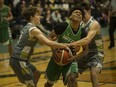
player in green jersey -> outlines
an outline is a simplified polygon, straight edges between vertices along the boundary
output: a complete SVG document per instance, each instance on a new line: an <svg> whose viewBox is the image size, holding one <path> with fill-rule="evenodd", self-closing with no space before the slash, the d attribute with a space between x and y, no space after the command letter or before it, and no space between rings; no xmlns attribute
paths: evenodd
<svg viewBox="0 0 116 87"><path fill-rule="evenodd" d="M11 38L12 38L10 30L9 21L11 21L13 18L10 8L8 6L4 5L4 0L0 0L0 44L4 45L8 45L8 48L10 56L11 56L12 52L12 47Z"/></svg>

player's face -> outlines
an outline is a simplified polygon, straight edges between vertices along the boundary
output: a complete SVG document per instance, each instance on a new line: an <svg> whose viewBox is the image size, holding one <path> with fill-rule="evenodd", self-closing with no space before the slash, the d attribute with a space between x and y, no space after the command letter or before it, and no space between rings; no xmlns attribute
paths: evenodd
<svg viewBox="0 0 116 87"><path fill-rule="evenodd" d="M40 23L41 16L37 13L36 13L33 19L34 19L34 21L35 25L41 24Z"/></svg>
<svg viewBox="0 0 116 87"><path fill-rule="evenodd" d="M71 15L71 17L70 15L71 20L78 21L80 21L78 22L82 21L82 12L79 10L74 10Z"/></svg>
<svg viewBox="0 0 116 87"><path fill-rule="evenodd" d="M84 16L83 21L84 21L88 20L88 16L90 16L91 15L91 11L90 10L86 11L88 10L84 10L85 15Z"/></svg>

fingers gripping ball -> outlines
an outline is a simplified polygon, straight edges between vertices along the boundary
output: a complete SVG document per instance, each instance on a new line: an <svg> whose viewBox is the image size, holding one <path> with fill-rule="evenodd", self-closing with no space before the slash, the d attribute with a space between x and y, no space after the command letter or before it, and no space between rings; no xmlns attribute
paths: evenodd
<svg viewBox="0 0 116 87"><path fill-rule="evenodd" d="M56 63L61 66L69 64L70 62L71 55L67 50L63 49L58 49L54 51L53 54L54 58L53 58L55 62Z"/></svg>
<svg viewBox="0 0 116 87"><path fill-rule="evenodd" d="M74 47L70 47L71 50L73 55L78 55L83 52L83 47L81 46L78 46Z"/></svg>
<svg viewBox="0 0 116 87"><path fill-rule="evenodd" d="M81 46L77 46L76 48L75 46L76 55L78 55L83 52L83 47Z"/></svg>

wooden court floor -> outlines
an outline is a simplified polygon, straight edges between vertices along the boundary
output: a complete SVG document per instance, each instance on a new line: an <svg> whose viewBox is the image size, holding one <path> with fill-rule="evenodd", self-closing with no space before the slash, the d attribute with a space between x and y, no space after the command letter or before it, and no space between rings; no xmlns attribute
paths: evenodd
<svg viewBox="0 0 116 87"><path fill-rule="evenodd" d="M116 47L113 47L115 48L109 50L108 48L107 50L107 48L109 44L108 36L103 36L104 44L104 48L105 56L103 65L103 69L100 75L99 76L100 83L100 87L116 87ZM9 56L8 52L4 52L6 53L0 53L0 87L26 87L26 86L20 83L12 70L8 63L9 61ZM36 48L33 55L32 56L32 61L31 59L32 64L36 66L38 70L39 69L42 73L42 74L38 83L38 87L44 87L44 82L45 84L46 80L44 77L45 70L50 59L50 57L52 53L50 48L46 46L42 45L44 46L40 46L36 47ZM91 84L90 78L89 75L89 70L85 71L82 75L79 75L78 81L79 87L92 87ZM67 87L63 85L62 78L52 87ZM116 39L115 42L116 44ZM2 50L1 48L0 50Z"/></svg>

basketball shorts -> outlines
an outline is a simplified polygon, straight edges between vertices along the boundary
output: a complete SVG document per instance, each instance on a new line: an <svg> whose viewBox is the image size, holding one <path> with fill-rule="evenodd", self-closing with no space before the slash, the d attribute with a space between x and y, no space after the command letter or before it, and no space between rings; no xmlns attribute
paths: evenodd
<svg viewBox="0 0 116 87"><path fill-rule="evenodd" d="M27 61L23 61L15 58L10 58L10 65L13 70L21 83L23 83L27 85L30 85L35 86L35 82L33 74L35 72L36 68L31 64Z"/></svg>
<svg viewBox="0 0 116 87"><path fill-rule="evenodd" d="M0 44L5 45L9 45L7 44L11 43L12 39L12 37L11 33L10 28L5 29L1 28L0 29Z"/></svg>
<svg viewBox="0 0 116 87"><path fill-rule="evenodd" d="M75 61L67 65L61 66L60 66L54 62L53 58L51 58L51 59L46 70L45 78L47 79L50 84L53 84L57 82L61 75L62 75L64 84L65 86L67 83L67 77L70 73L74 73L78 74L78 69L77 62Z"/></svg>
<svg viewBox="0 0 116 87"><path fill-rule="evenodd" d="M78 65L79 73L83 73L83 71L84 71L88 68L90 68L94 66L94 67L98 67L98 68L102 69L103 62L104 56L104 55L103 53L101 57L101 54L96 52L95 54L94 52L92 53L93 52L90 53L85 57L81 59L78 61Z"/></svg>

